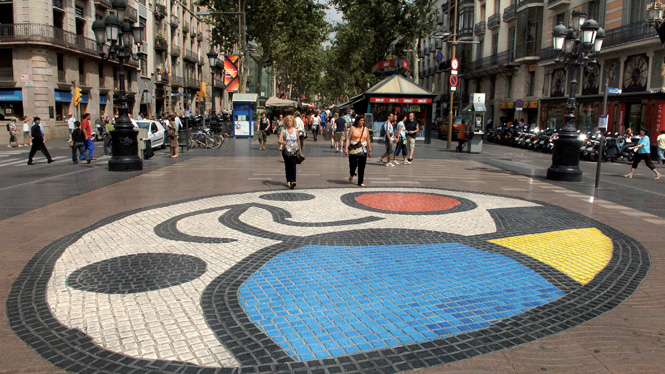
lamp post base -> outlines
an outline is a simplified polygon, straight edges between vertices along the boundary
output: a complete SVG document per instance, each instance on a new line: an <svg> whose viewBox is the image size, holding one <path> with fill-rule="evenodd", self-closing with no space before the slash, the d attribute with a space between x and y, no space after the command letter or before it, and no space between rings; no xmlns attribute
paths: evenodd
<svg viewBox="0 0 665 374"><path fill-rule="evenodd" d="M562 181L577 182L581 181L583 173L578 167L564 166L551 166L547 171L547 179L550 180Z"/></svg>
<svg viewBox="0 0 665 374"><path fill-rule="evenodd" d="M111 131L112 141L112 150L113 156L108 165L109 171L138 171L143 170L143 162L138 156L138 131L136 131L132 128L128 129L118 129Z"/></svg>

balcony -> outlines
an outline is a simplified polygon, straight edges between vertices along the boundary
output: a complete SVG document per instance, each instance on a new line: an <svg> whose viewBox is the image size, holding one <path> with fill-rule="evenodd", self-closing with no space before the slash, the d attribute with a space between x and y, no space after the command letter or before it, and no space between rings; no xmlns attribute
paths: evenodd
<svg viewBox="0 0 665 374"><path fill-rule="evenodd" d="M466 6L473 6L474 4L474 0L458 0L460 8Z"/></svg>
<svg viewBox="0 0 665 374"><path fill-rule="evenodd" d="M540 56L540 62L543 62L557 59L559 57L560 53L554 50L552 46L547 48L541 49Z"/></svg>
<svg viewBox="0 0 665 374"><path fill-rule="evenodd" d="M63 70L58 70L57 72L57 76L58 82L62 83L66 83L66 72Z"/></svg>
<svg viewBox="0 0 665 374"><path fill-rule="evenodd" d="M529 5L536 6L543 6L545 1L546 0L518 0L517 6L517 10L520 11L520 9Z"/></svg>
<svg viewBox="0 0 665 374"><path fill-rule="evenodd" d="M64 10L63 0L53 0L52 4L53 6L58 8L62 10Z"/></svg>
<svg viewBox="0 0 665 374"><path fill-rule="evenodd" d="M198 55L194 52L190 50L185 50L183 58L188 61L195 63L199 62L198 61Z"/></svg>
<svg viewBox="0 0 665 374"><path fill-rule="evenodd" d="M99 57L98 50L95 40L83 37L83 36L56 28L50 25L33 23L21 23L19 24L4 24L0 25L0 45L16 43L22 45L26 43L48 45L54 45L65 49L83 52Z"/></svg>
<svg viewBox="0 0 665 374"><path fill-rule="evenodd" d="M603 49L615 46L638 41L650 38L656 38L658 35L654 28L648 25L644 22L638 22L608 30L606 30L606 36L602 44Z"/></svg>
<svg viewBox="0 0 665 374"><path fill-rule="evenodd" d="M569 1L571 0L548 0L547 5L547 9L550 10L554 10L565 5L565 6L569 6L571 2Z"/></svg>
<svg viewBox="0 0 665 374"><path fill-rule="evenodd" d="M159 74L161 73L156 73L155 76L155 83L161 85L163 85L168 84L169 80L169 78L167 74L165 73Z"/></svg>
<svg viewBox="0 0 665 374"><path fill-rule="evenodd" d="M111 9L112 7L111 1L109 0L94 0L94 4L106 9Z"/></svg>
<svg viewBox="0 0 665 374"><path fill-rule="evenodd" d="M170 55L172 56L179 57L181 53L181 51L180 46L174 45L173 45L171 49Z"/></svg>
<svg viewBox="0 0 665 374"><path fill-rule="evenodd" d="M474 25L474 34L477 35L481 35L485 34L486 28L486 22L484 21L482 21Z"/></svg>
<svg viewBox="0 0 665 374"><path fill-rule="evenodd" d="M166 13L166 8L164 5L160 4L155 4L154 11L154 17L159 20L161 20L165 18L167 14Z"/></svg>
<svg viewBox="0 0 665 374"><path fill-rule="evenodd" d="M185 33L189 33L190 29L189 31L189 26L190 26L188 21L183 21L183 27L182 32Z"/></svg>
<svg viewBox="0 0 665 374"><path fill-rule="evenodd" d="M98 86L101 90L102 89L104 88L105 80L103 76L99 76L98 79Z"/></svg>
<svg viewBox="0 0 665 374"><path fill-rule="evenodd" d="M511 4L511 5L505 8L503 14L503 22L507 23L516 20L517 16L516 12L516 8L515 4Z"/></svg>
<svg viewBox="0 0 665 374"><path fill-rule="evenodd" d="M157 51L165 51L168 49L168 45L167 41L163 38L156 38L155 40L154 49Z"/></svg>
<svg viewBox="0 0 665 374"><path fill-rule="evenodd" d="M178 28L179 26L179 21L177 16L172 16L170 19L170 24L172 28Z"/></svg>
<svg viewBox="0 0 665 374"><path fill-rule="evenodd" d="M198 42L202 42L203 40L203 36L202 34L198 34L197 36L196 34L196 39Z"/></svg>
<svg viewBox="0 0 665 374"><path fill-rule="evenodd" d="M183 81L182 77L179 77L175 75L172 75L171 78L171 85L174 87L182 87L183 85Z"/></svg>
<svg viewBox="0 0 665 374"><path fill-rule="evenodd" d="M205 65L206 62L204 56L200 56L198 60L198 64L201 65Z"/></svg>
<svg viewBox="0 0 665 374"><path fill-rule="evenodd" d="M514 51L510 51L506 51L486 57L481 59L475 60L468 65L467 70L468 74L475 76L480 75L479 72L484 71L490 74L495 74L504 72L507 70L511 70L514 65L515 57Z"/></svg>
<svg viewBox="0 0 665 374"><path fill-rule="evenodd" d="M488 18L487 24L487 28L491 30L495 29L499 27L501 22L501 14L497 13L495 13Z"/></svg>
<svg viewBox="0 0 665 374"><path fill-rule="evenodd" d="M184 82L184 86L190 88L200 88L200 82L198 79L189 77L185 77Z"/></svg>
<svg viewBox="0 0 665 374"><path fill-rule="evenodd" d="M13 71L13 67L8 67L4 68L0 68L0 81L4 82L13 81L14 81Z"/></svg>
<svg viewBox="0 0 665 374"><path fill-rule="evenodd" d="M129 19L132 22L137 22L138 20L138 13L137 9L131 6L127 6L125 14L125 18Z"/></svg>
<svg viewBox="0 0 665 374"><path fill-rule="evenodd" d="M461 40L471 40L473 37L473 27L466 27L458 31L458 39Z"/></svg>
<svg viewBox="0 0 665 374"><path fill-rule="evenodd" d="M215 79L214 84L215 87L218 88L223 89L224 87L223 81L219 79Z"/></svg>
<svg viewBox="0 0 665 374"><path fill-rule="evenodd" d="M86 75L84 74L79 74L79 76L78 85L82 86L86 86L87 84Z"/></svg>

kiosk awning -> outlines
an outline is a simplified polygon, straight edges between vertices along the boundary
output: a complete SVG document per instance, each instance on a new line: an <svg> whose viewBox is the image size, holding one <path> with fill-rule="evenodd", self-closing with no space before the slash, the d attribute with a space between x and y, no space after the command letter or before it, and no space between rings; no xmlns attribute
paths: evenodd
<svg viewBox="0 0 665 374"><path fill-rule="evenodd" d="M295 107L297 106L297 102L292 100L280 99L276 97L269 97L265 103L266 108L267 107Z"/></svg>
<svg viewBox="0 0 665 374"><path fill-rule="evenodd" d="M486 111L486 107L484 103L473 103L474 111L480 112L484 112Z"/></svg>

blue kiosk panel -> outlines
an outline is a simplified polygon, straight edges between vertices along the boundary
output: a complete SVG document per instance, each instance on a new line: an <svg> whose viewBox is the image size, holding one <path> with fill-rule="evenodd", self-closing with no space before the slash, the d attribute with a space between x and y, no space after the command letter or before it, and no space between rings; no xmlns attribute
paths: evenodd
<svg viewBox="0 0 665 374"><path fill-rule="evenodd" d="M258 95L256 94L234 94L232 101L233 105L232 109L232 113L234 129L234 137L254 137L254 121L253 114L257 103Z"/></svg>

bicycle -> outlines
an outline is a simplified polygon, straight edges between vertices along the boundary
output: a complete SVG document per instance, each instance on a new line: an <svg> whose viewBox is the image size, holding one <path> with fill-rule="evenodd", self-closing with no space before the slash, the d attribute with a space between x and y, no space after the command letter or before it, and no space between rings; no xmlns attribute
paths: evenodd
<svg viewBox="0 0 665 374"><path fill-rule="evenodd" d="M213 134L209 129L204 129L191 132L188 137L188 148L198 148L215 149L219 149L222 145L223 141L223 137L217 134Z"/></svg>

